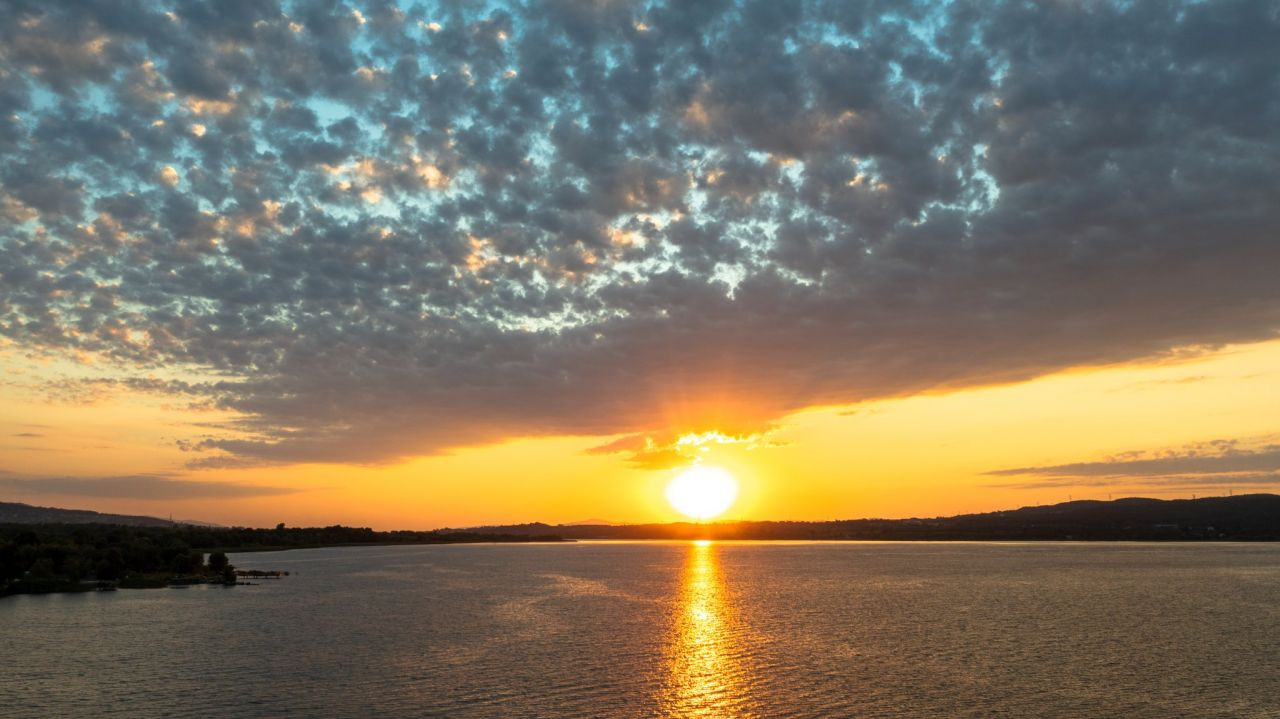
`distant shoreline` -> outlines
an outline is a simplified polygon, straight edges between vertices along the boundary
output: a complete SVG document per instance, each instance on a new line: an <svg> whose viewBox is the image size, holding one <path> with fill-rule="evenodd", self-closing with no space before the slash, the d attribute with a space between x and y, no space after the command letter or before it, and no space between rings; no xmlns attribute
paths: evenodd
<svg viewBox="0 0 1280 719"><path fill-rule="evenodd" d="M1127 498L1108 501L1086 500L992 512L932 518L831 520L827 521L735 521L731 522L606 525L551 525L539 523L483 526L459 531L512 534L554 534L567 539L648 539L918 541L1239 541L1257 542L1280 541L1280 494L1255 494L1182 500Z"/></svg>
<svg viewBox="0 0 1280 719"><path fill-rule="evenodd" d="M220 551L230 554L291 551L290 550L356 547L430 546L445 545L506 544L554 544L575 543L582 540L576 539L539 537L530 539L518 538L502 540L488 539L436 541L390 542L368 542L326 543L310 545L272 546L217 547L213 551Z"/></svg>
<svg viewBox="0 0 1280 719"><path fill-rule="evenodd" d="M95 523L0 523L0 594L22 591L24 587L78 586L85 581L117 582L127 577L148 577L156 581L189 575L207 553L249 553L333 547L500 543L560 543L581 540L648 541L652 540L914 542L1233 542L1272 542L1280 540L1280 494L1257 494L1184 500L1128 498L1111 501L1080 501L987 513L925 519L865 519L816 522L794 521L756 521L615 525L551 525L538 523L424 531L381 531L337 525L326 527L229 528L187 525L135 526ZM43 518L58 510L36 508Z"/></svg>

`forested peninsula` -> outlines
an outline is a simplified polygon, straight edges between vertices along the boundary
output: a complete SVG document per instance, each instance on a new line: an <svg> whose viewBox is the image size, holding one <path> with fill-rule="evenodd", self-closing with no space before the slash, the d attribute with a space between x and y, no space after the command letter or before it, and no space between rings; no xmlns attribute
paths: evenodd
<svg viewBox="0 0 1280 719"><path fill-rule="evenodd" d="M375 531L371 529L340 526L316 528L293 528L280 525L273 529L229 528L181 525L159 526L128 526L108 524L15 524L0 524L0 595L155 587L202 583L237 584L246 574L229 564L226 553L265 551L333 546L499 542L531 542L562 541L555 535L435 531Z"/></svg>

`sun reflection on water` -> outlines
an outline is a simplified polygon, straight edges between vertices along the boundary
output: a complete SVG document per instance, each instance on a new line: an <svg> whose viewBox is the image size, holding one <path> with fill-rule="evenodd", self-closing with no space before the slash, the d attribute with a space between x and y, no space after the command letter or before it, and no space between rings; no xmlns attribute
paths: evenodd
<svg viewBox="0 0 1280 719"><path fill-rule="evenodd" d="M754 716L746 708L745 668L736 615L721 573L717 546L710 541L702 540L691 543L683 574L674 622L674 634L668 657L669 676L663 703L668 716L697 718Z"/></svg>

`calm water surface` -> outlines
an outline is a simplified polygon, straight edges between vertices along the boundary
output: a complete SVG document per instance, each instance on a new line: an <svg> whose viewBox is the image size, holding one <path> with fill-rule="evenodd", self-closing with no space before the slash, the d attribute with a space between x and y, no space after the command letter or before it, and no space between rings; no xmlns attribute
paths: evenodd
<svg viewBox="0 0 1280 719"><path fill-rule="evenodd" d="M291 570L293 577L252 587L210 587L0 599L0 716L598 717L1280 717L1280 546L1224 544L577 543L560 545L497 545L337 548L233 556L238 567Z"/></svg>

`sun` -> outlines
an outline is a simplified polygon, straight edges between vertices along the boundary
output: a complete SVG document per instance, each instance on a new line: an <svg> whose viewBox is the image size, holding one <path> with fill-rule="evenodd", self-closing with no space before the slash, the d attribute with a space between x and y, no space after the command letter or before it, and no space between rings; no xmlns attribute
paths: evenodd
<svg viewBox="0 0 1280 719"><path fill-rule="evenodd" d="M726 470L717 467L698 465L689 468L677 475L667 486L665 494L671 505L678 511L695 520L704 521L720 515L732 505L738 494L738 483Z"/></svg>

